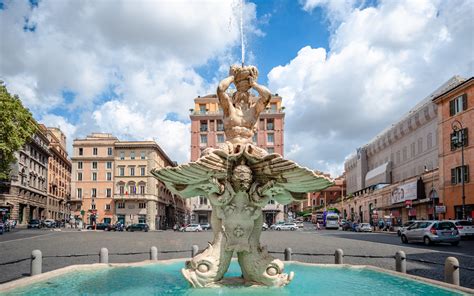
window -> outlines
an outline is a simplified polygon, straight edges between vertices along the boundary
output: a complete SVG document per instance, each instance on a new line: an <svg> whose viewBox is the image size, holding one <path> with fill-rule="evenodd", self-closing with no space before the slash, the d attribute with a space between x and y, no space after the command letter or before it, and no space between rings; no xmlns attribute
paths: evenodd
<svg viewBox="0 0 474 296"><path fill-rule="evenodd" d="M252 142L256 144L257 144L257 135L255 132L252 138Z"/></svg>
<svg viewBox="0 0 474 296"><path fill-rule="evenodd" d="M272 134L268 133L270 134L267 134L267 142L269 143L273 143L274 141L274 134L270 133Z"/></svg>
<svg viewBox="0 0 474 296"><path fill-rule="evenodd" d="M130 153L130 157L133 161L135 158L135 152L133 151L131 152Z"/></svg>
<svg viewBox="0 0 474 296"><path fill-rule="evenodd" d="M205 114L207 112L206 105L204 104L199 104L199 110L201 114Z"/></svg>
<svg viewBox="0 0 474 296"><path fill-rule="evenodd" d="M106 191L106 197L111 197L111 191L112 193L111 188L107 188Z"/></svg>
<svg viewBox="0 0 474 296"><path fill-rule="evenodd" d="M267 147L267 152L270 153L274 153L274 147Z"/></svg>
<svg viewBox="0 0 474 296"><path fill-rule="evenodd" d="M83 154L83 148L79 148L78 151L80 156L84 155Z"/></svg>
<svg viewBox="0 0 474 296"><path fill-rule="evenodd" d="M220 143L224 143L225 139L224 140L224 135L222 134L218 134L217 137L217 142Z"/></svg>
<svg viewBox="0 0 474 296"><path fill-rule="evenodd" d="M134 167L130 167L130 176L135 176L135 168Z"/></svg>
<svg viewBox="0 0 474 296"><path fill-rule="evenodd" d="M140 202L139 205L139 209L145 209L146 207L146 203L144 202Z"/></svg>
<svg viewBox="0 0 474 296"><path fill-rule="evenodd" d="M451 151L456 150L457 147L461 147L462 146L466 147L468 144L468 130L469 129L465 128L452 133L451 134L451 142L450 140L451 146ZM459 144L456 147L456 143L454 143L452 139L455 135Z"/></svg>
<svg viewBox="0 0 474 296"><path fill-rule="evenodd" d="M145 190L146 186L144 185L140 185L139 189L139 193L142 195L146 194L145 193Z"/></svg>
<svg viewBox="0 0 474 296"><path fill-rule="evenodd" d="M98 155L98 148L93 148L93 155Z"/></svg>
<svg viewBox="0 0 474 296"><path fill-rule="evenodd" d="M267 124L266 129L269 130L274 130L274 119L267 119Z"/></svg>
<svg viewBox="0 0 474 296"><path fill-rule="evenodd" d="M419 154L423 152L423 142L422 138L419 138L418 141L418 154Z"/></svg>
<svg viewBox="0 0 474 296"><path fill-rule="evenodd" d="M108 169L112 169L112 162L107 162L106 165L107 170Z"/></svg>
<svg viewBox="0 0 474 296"><path fill-rule="evenodd" d="M408 160L407 159L407 147L404 147L402 151L403 162L404 161Z"/></svg>
<svg viewBox="0 0 474 296"><path fill-rule="evenodd" d="M146 155L145 151L142 151L140 157L142 160L146 159Z"/></svg>
<svg viewBox="0 0 474 296"><path fill-rule="evenodd" d="M217 131L224 131L224 125L222 120L217 120Z"/></svg>
<svg viewBox="0 0 474 296"><path fill-rule="evenodd" d="M77 197L78 199L82 199L82 188L77 188Z"/></svg>
<svg viewBox="0 0 474 296"><path fill-rule="evenodd" d="M124 167L119 167L119 176L124 176Z"/></svg>
<svg viewBox="0 0 474 296"><path fill-rule="evenodd" d="M199 196L199 204L202 205L207 205L208 203L207 198L202 196Z"/></svg>
<svg viewBox="0 0 474 296"><path fill-rule="evenodd" d="M125 155L123 151L121 151L120 154L120 160L124 160L125 157L123 156Z"/></svg>
<svg viewBox="0 0 474 296"><path fill-rule="evenodd" d="M106 179L107 181L111 181L112 180L112 176L111 172L107 172L106 175Z"/></svg>
<svg viewBox="0 0 474 296"><path fill-rule="evenodd" d="M207 121L200 121L200 131L203 132L207 132L208 130L208 125Z"/></svg>
<svg viewBox="0 0 474 296"><path fill-rule="evenodd" d="M200 141L201 145L206 145L207 143L207 135L200 135Z"/></svg>
<svg viewBox="0 0 474 296"><path fill-rule="evenodd" d="M432 133L429 133L427 136L427 149L431 149L432 147L432 141L433 141L432 137Z"/></svg>
<svg viewBox="0 0 474 296"><path fill-rule="evenodd" d="M463 171L463 167L461 166L454 168L451 169L451 183L453 184L457 184L462 183L463 179L465 184L466 183L469 182L469 166L465 165Z"/></svg>
<svg viewBox="0 0 474 296"><path fill-rule="evenodd" d="M123 195L125 191L124 190L124 185L120 185L119 187L119 191L120 195Z"/></svg>
<svg viewBox="0 0 474 296"><path fill-rule="evenodd" d="M78 162L77 165L78 169L83 169L83 162Z"/></svg>
<svg viewBox="0 0 474 296"><path fill-rule="evenodd" d="M110 204L106 204L105 206L105 210L110 210L111 208Z"/></svg>
<svg viewBox="0 0 474 296"><path fill-rule="evenodd" d="M136 186L133 184L129 186L130 190L130 194L135 195L136 193Z"/></svg>
<svg viewBox="0 0 474 296"><path fill-rule="evenodd" d="M78 172L77 175L77 181L82 181L82 172Z"/></svg>
<svg viewBox="0 0 474 296"><path fill-rule="evenodd" d="M96 209L96 204L94 203L92 204L91 205L91 209L94 210Z"/></svg>
<svg viewBox="0 0 474 296"><path fill-rule="evenodd" d="M321 199L320 197L320 205L324 205L324 199Z"/></svg>
<svg viewBox="0 0 474 296"><path fill-rule="evenodd" d="M449 106L450 104L450 116L452 116L465 110L467 110L467 94L464 94L450 101Z"/></svg>
<svg viewBox="0 0 474 296"><path fill-rule="evenodd" d="M117 204L117 208L122 209L126 208L125 207L125 203L123 202L118 202Z"/></svg>
<svg viewBox="0 0 474 296"><path fill-rule="evenodd" d="M94 172L92 174L92 179L93 181L97 181L97 174L98 173Z"/></svg>
<svg viewBox="0 0 474 296"><path fill-rule="evenodd" d="M414 141L412 144L411 142L411 156L409 157L413 158L415 156L416 152L416 146Z"/></svg>
<svg viewBox="0 0 474 296"><path fill-rule="evenodd" d="M107 155L111 156L113 153L113 149L109 147L107 150Z"/></svg>
<svg viewBox="0 0 474 296"><path fill-rule="evenodd" d="M145 172L146 174L145 169L147 168L143 167L140 167L140 174L141 176L145 176Z"/></svg>
<svg viewBox="0 0 474 296"><path fill-rule="evenodd" d="M401 162L400 151L397 151L396 154L396 164L399 164Z"/></svg>
<svg viewBox="0 0 474 296"><path fill-rule="evenodd" d="M92 191L91 196L93 197L97 197L97 189L96 188L92 188Z"/></svg>
<svg viewBox="0 0 474 296"><path fill-rule="evenodd" d="M97 169L98 165L97 162L92 162L92 169Z"/></svg>
<svg viewBox="0 0 474 296"><path fill-rule="evenodd" d="M275 103L271 103L270 106L272 111L275 112L277 111L277 104Z"/></svg>

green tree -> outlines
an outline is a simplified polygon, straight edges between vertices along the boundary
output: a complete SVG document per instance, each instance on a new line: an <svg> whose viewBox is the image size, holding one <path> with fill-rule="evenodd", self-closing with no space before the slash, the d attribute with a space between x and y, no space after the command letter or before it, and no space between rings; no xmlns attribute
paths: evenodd
<svg viewBox="0 0 474 296"><path fill-rule="evenodd" d="M8 179L12 162L13 164L16 160L14 152L19 150L37 129L37 125L30 111L23 106L20 98L16 95L11 95L2 81L0 81L0 180L4 179Z"/></svg>

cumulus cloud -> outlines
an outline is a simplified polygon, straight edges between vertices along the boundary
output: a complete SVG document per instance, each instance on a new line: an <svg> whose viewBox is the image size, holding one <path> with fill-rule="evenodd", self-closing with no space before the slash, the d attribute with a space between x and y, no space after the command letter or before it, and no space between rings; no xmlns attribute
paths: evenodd
<svg viewBox="0 0 474 296"><path fill-rule="evenodd" d="M472 76L474 72L473 39L474 23L471 18L473 9L471 1L380 1L376 7L358 8L353 1L348 12L346 5L341 9L344 13L333 13L340 1L308 1L303 4L303 9L310 11L316 7L322 7L338 26L331 35L330 49L303 47L288 64L275 67L268 75L269 85L272 90L283 96L286 107L286 135L287 151L298 161L313 168L338 174L342 172L344 158L358 147L366 143L387 126L396 121L406 112L453 75Z"/></svg>
<svg viewBox="0 0 474 296"><path fill-rule="evenodd" d="M18 93L37 118L43 118L52 124L55 119L67 126L61 119L68 115L56 113L58 108L75 115L76 119L66 123L72 125L69 140L85 136L94 130L112 133L124 139L155 138L165 147L172 158L181 162L189 160L188 109L193 107L192 99L198 95L214 91L213 78L204 79L194 70L213 59L220 63L230 64L240 40L239 35L236 1L183 1L151 1L147 0L127 1L40 1L36 7L27 1L6 0L0 13L0 25L1 43L0 76L12 93ZM263 36L256 23L256 5L247 2L244 7L245 29L248 36ZM74 94L68 97L62 96L66 92Z"/></svg>

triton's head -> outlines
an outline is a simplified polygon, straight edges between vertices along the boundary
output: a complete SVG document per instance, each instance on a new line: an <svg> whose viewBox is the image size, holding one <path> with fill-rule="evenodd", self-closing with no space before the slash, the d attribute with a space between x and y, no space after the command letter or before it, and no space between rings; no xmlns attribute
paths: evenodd
<svg viewBox="0 0 474 296"><path fill-rule="evenodd" d="M232 176L232 182L235 189L239 190L247 190L249 189L252 182L252 172L250 168L248 166L244 165L239 165L234 168Z"/></svg>

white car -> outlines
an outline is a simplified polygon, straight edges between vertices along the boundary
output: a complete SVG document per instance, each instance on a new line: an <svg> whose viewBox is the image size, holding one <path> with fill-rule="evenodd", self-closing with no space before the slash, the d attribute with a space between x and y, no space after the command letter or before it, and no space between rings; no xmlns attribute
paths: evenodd
<svg viewBox="0 0 474 296"><path fill-rule="evenodd" d="M368 223L362 223L358 225L356 229L357 232L371 232L373 231L372 226Z"/></svg>
<svg viewBox="0 0 474 296"><path fill-rule="evenodd" d="M296 224L298 228L304 228L304 223L301 221L296 221L295 224Z"/></svg>
<svg viewBox="0 0 474 296"><path fill-rule="evenodd" d="M473 222L472 222L465 220L456 220L452 222L454 222L462 238L470 237L474 237L474 227Z"/></svg>
<svg viewBox="0 0 474 296"><path fill-rule="evenodd" d="M264 222L262 226L262 230L264 231L268 230L269 227L267 223Z"/></svg>
<svg viewBox="0 0 474 296"><path fill-rule="evenodd" d="M186 232L198 232L202 231L202 229L201 225L197 224L190 224L184 228L183 231Z"/></svg>
<svg viewBox="0 0 474 296"><path fill-rule="evenodd" d="M286 223L282 224L278 224L275 226L275 230L279 230L277 231L284 230L289 230L293 231L297 229L299 227L294 223Z"/></svg>

